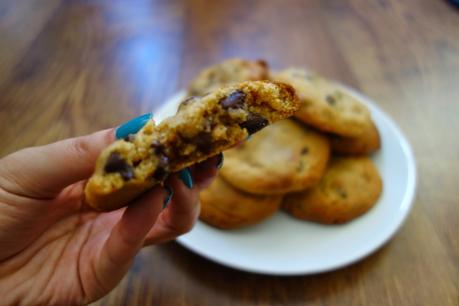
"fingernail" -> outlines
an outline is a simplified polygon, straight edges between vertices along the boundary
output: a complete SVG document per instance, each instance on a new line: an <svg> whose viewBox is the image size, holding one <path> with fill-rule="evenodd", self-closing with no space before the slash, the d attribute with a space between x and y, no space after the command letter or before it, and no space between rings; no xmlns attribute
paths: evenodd
<svg viewBox="0 0 459 306"><path fill-rule="evenodd" d="M252 137L252 135L249 135L246 139L246 141L251 139Z"/></svg>
<svg viewBox="0 0 459 306"><path fill-rule="evenodd" d="M217 163L216 165L217 169L221 169L223 165L224 158L223 153L220 153L217 157Z"/></svg>
<svg viewBox="0 0 459 306"><path fill-rule="evenodd" d="M189 169L190 168L186 168L182 170L178 173L179 175L179 177L185 185L186 186L190 189L193 187L193 181L191 173Z"/></svg>
<svg viewBox="0 0 459 306"><path fill-rule="evenodd" d="M164 186L164 189L166 192L167 193L164 199L163 205L163 209L166 208L171 201L173 194L174 194L172 188L168 186Z"/></svg>
<svg viewBox="0 0 459 306"><path fill-rule="evenodd" d="M142 115L131 120L119 126L116 130L115 135L117 139L121 139L127 137L131 134L134 134L138 132L152 117L152 113L149 113Z"/></svg>

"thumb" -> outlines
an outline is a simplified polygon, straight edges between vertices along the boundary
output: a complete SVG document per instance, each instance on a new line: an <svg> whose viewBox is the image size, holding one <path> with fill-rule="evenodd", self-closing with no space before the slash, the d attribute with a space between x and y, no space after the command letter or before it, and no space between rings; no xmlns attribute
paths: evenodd
<svg viewBox="0 0 459 306"><path fill-rule="evenodd" d="M75 182L86 178L91 175L94 168L97 157L102 150L115 140L113 129L108 129L85 136L67 139L43 146L28 148L19 151L7 156L0 160L0 187L8 191L16 194L39 198L53 197L57 194L65 187Z"/></svg>

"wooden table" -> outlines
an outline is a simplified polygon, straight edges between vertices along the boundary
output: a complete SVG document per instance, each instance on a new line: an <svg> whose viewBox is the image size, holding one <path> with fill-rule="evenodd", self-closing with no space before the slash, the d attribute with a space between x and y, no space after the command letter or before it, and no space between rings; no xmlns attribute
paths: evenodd
<svg viewBox="0 0 459 306"><path fill-rule="evenodd" d="M416 155L419 174L418 189L414 207L406 223L390 243L361 262L333 272L301 277L272 277L245 273L220 266L191 253L175 243L145 249L138 256L130 272L115 290L94 305L459 305L459 13L443 1L424 0L282 1L120 1L2 0L0 4L0 98L1 156L27 146L42 144L116 125L136 115L158 108L165 99L184 86L191 77L204 66L234 56L266 59L275 69L292 65L309 67L357 88L377 101L384 110L393 117L411 141Z"/></svg>

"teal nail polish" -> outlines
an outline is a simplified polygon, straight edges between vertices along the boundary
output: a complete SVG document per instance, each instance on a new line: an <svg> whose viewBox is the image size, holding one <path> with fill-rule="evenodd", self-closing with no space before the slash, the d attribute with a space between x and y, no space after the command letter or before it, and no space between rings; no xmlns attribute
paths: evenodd
<svg viewBox="0 0 459 306"><path fill-rule="evenodd" d="M252 135L249 135L246 139L246 141L251 139L252 137Z"/></svg>
<svg viewBox="0 0 459 306"><path fill-rule="evenodd" d="M166 195L163 202L163 209L167 207L169 203L170 203L174 193L173 192L172 188L168 186L164 186L164 190L165 190L167 194Z"/></svg>
<svg viewBox="0 0 459 306"><path fill-rule="evenodd" d="M116 129L115 135L117 139L121 139L127 137L131 134L135 134L136 133L152 118L152 114L151 113L147 113L147 114L142 115L131 120L123 124Z"/></svg>
<svg viewBox="0 0 459 306"><path fill-rule="evenodd" d="M222 153L220 153L217 158L217 163L216 165L217 169L221 169L223 165L224 157Z"/></svg>
<svg viewBox="0 0 459 306"><path fill-rule="evenodd" d="M180 180L190 189L193 187L193 181L191 173L189 169L187 168L185 168L178 173L179 175Z"/></svg>

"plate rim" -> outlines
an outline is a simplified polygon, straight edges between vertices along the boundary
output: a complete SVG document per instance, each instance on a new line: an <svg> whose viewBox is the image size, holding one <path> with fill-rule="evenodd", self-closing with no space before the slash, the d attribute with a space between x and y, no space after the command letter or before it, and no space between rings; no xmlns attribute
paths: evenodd
<svg viewBox="0 0 459 306"><path fill-rule="evenodd" d="M407 165L407 185L399 207L403 208L397 221L387 231L382 238L373 240L374 242L367 244L357 255L333 264L315 269L309 269L287 270L266 268L262 269L251 267L233 262L229 262L207 253L187 240L187 235L177 237L176 240L179 244L198 255L217 263L227 267L247 272L266 275L281 276L290 276L307 275L321 273L339 269L350 265L359 261L380 249L382 247L395 236L405 222L413 206L416 193L418 176L414 154L411 146L403 132L391 117L373 100L351 87L338 82L339 87L361 101L370 108L370 113L377 112L396 135L404 156L406 157ZM177 100L185 97L185 90L180 90L169 98L157 110L161 115L170 103L177 103ZM196 222L203 222L199 220Z"/></svg>

